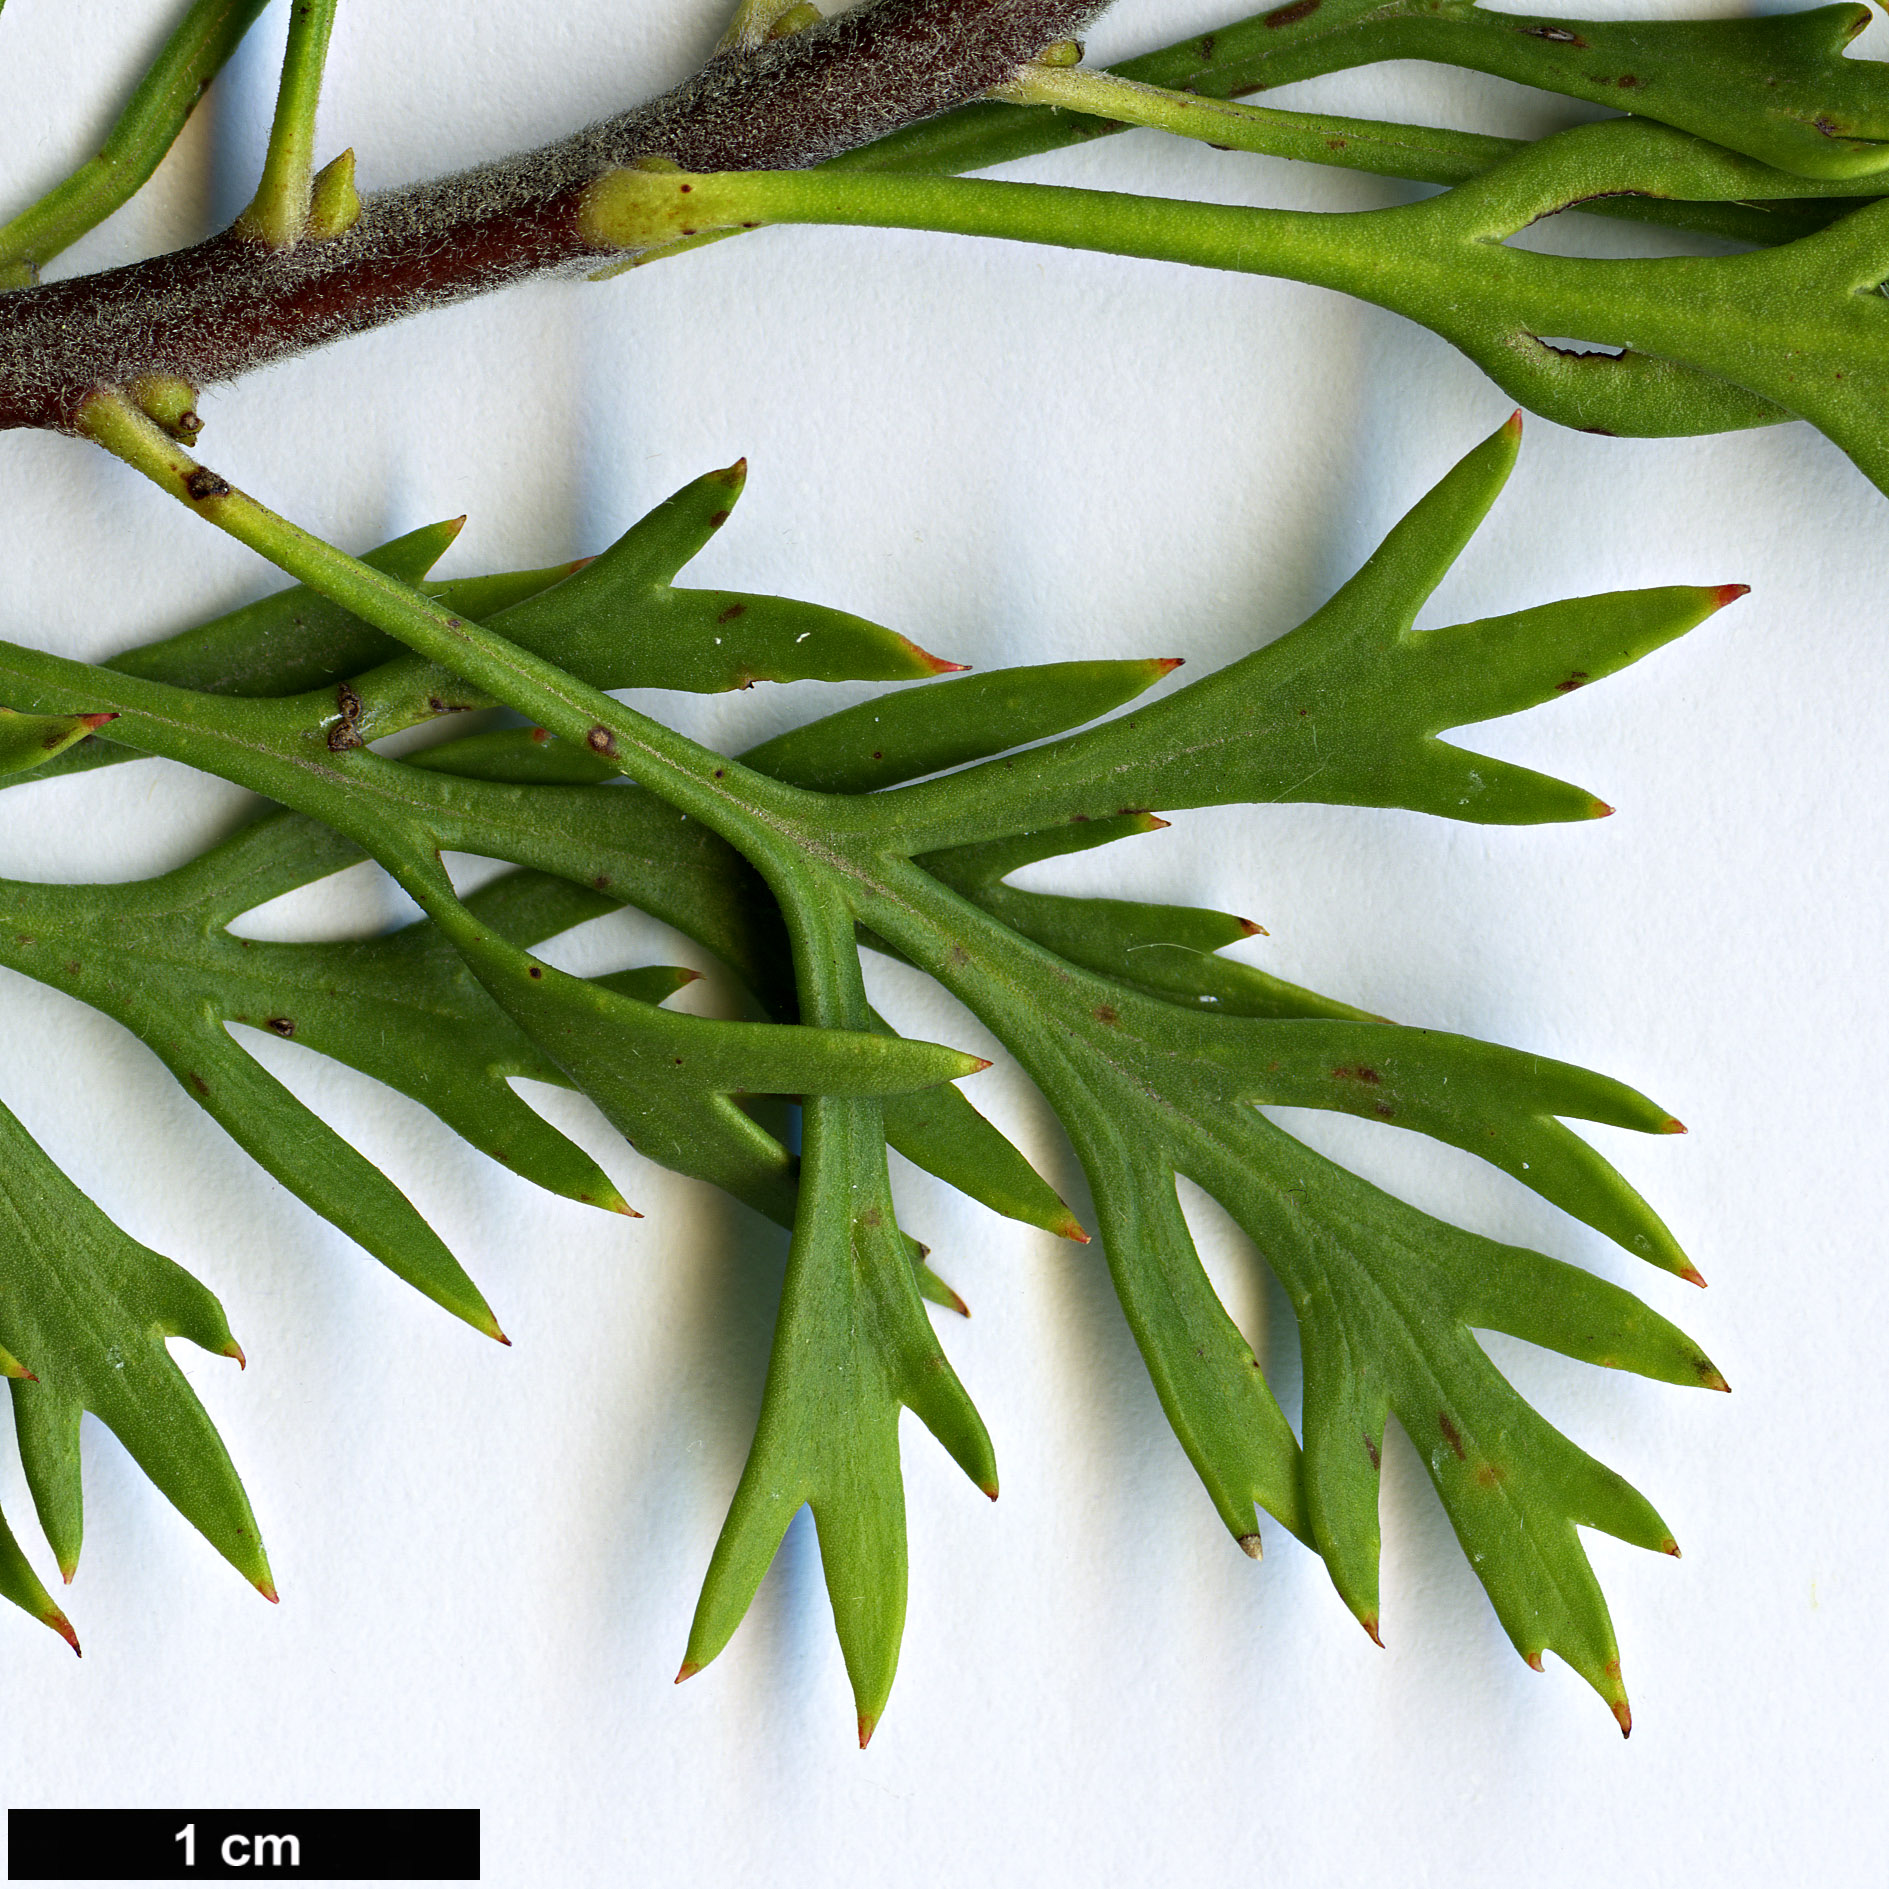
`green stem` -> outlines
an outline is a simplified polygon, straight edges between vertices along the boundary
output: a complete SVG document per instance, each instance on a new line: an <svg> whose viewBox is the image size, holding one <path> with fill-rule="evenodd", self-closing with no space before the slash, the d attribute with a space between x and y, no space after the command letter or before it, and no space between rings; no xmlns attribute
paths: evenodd
<svg viewBox="0 0 1889 1889"><path fill-rule="evenodd" d="M290 249L307 233L311 209L315 128L322 80L337 0L294 0L276 109L263 172L254 200L235 224L236 232L279 252Z"/></svg>
<svg viewBox="0 0 1889 1889"><path fill-rule="evenodd" d="M268 0L196 0L139 84L97 154L54 189L0 228L0 290L29 286L47 262L119 208L143 186L176 139L203 92L266 5Z"/></svg>

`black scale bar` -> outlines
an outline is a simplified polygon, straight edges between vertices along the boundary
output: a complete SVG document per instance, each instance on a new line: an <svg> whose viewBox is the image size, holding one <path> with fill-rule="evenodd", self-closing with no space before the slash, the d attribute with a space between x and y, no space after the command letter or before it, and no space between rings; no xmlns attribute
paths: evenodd
<svg viewBox="0 0 1889 1889"><path fill-rule="evenodd" d="M300 1878L356 1882L479 1881L480 1813L476 1810L190 1810L11 1810L7 1811L9 1882L108 1880L124 1882Z"/></svg>

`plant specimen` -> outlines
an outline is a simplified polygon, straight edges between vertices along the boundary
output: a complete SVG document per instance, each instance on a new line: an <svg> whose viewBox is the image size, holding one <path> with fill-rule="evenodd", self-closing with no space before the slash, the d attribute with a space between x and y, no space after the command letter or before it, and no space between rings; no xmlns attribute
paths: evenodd
<svg viewBox="0 0 1889 1889"><path fill-rule="evenodd" d="M302 587L100 667L0 646L0 747L22 781L155 753L240 783L286 809L137 888L0 888L0 958L127 1023L250 1154L401 1276L481 1330L499 1328L462 1265L390 1181L257 1068L223 1026L249 1021L349 1061L425 1102L477 1147L560 1194L622 1210L608 1177L511 1093L517 1075L573 1084L647 1157L718 1186L793 1231L785 1293L756 1441L705 1582L682 1676L727 1644L796 1510L811 1505L864 1740L887 1702L903 1624L906 1556L897 1417L913 1409L980 1488L996 1493L995 1452L923 1309L954 1297L896 1219L887 1145L999 1211L1079 1239L1071 1210L954 1086L980 1059L895 1035L866 1003L860 944L920 967L974 1012L1042 1089L1082 1160L1111 1277L1164 1408L1231 1536L1256 1553L1260 1508L1322 1555L1345 1604L1377 1636L1378 1462L1389 1415L1415 1439L1465 1551L1522 1656L1558 1652L1629 1722L1615 1639L1577 1527L1672 1551L1657 1512L1524 1403L1471 1335L1484 1328L1678 1384L1724 1388L1698 1347L1630 1295L1579 1269L1442 1224L1317 1156L1257 1112L1261 1104L1326 1108L1399 1124L1476 1153L1659 1268L1697 1278L1662 1223L1563 1118L1668 1133L1671 1115L1615 1082L1533 1056L1385 1022L1214 955L1249 929L1222 913L1021 891L1023 866L1150 831L1162 809L1307 800L1510 824L1593 817L1593 796L1439 739L1610 675L1734 598L1738 586L1619 593L1418 633L1413 619L1502 487L1520 435L1512 423L1464 459L1313 618L1225 670L1131 708L1171 662L1059 664L921 684L723 757L614 700L611 689L728 689L758 678L918 680L950 669L893 632L809 604L680 588L673 580L733 507L740 468L699 478L592 563L427 586L448 528L414 533L360 560L269 511L194 453L199 389L301 348L539 272L639 265L766 222L857 221L990 234L1302 277L1385 302L1444 332L1530 408L1597 430L1670 435L1809 417L1880 481L1881 74L1840 56L1858 8L1746 23L1611 27L1409 6L1286 6L1109 74L1083 72L1066 43L1098 9L1043 0L885 0L832 20L750 3L697 81L560 147L363 203L347 156L315 172L314 112L333 4L296 7L268 164L251 208L207 244L99 277L35 283L39 268L147 174L257 7L198 0L97 165L1 230L0 422L83 435L276 564ZM8 1119L9 1286L0 1320L29 1486L61 1567L78 1556L78 1412L94 1409L223 1553L266 1589L269 1570L230 1464L154 1333L231 1346L214 1300L96 1214ZM1317 217L959 179L951 174L1132 124L1447 183L1445 194L1398 210ZM1633 106L1636 115L1529 144L1227 105L1220 95L1413 53ZM1267 1256L1299 1315L1308 1385L1301 1441L1203 1272L1175 1192L1181 1177L1212 1193ZM589 980L548 967L530 947L619 902L652 911L716 955L753 1011L716 1022L662 1008L687 974L661 965ZM251 906L367 855L420 904L424 922L363 944L256 946L226 928ZM1527 222L1589 201L1754 243L1748 255L1632 263L1539 256L1505 244ZM384 737L495 704L528 722L391 758ZM461 899L441 851L506 859L520 871ZM8 1535L0 1568L10 1598L64 1624ZM58 1294L55 1227L82 1224L86 1293ZM779 1097L800 1100L801 1149L781 1133Z"/></svg>

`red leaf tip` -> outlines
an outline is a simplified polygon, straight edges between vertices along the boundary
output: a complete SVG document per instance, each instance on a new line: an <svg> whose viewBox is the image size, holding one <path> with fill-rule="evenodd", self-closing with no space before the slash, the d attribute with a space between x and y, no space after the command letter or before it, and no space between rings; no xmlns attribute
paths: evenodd
<svg viewBox="0 0 1889 1889"><path fill-rule="evenodd" d="M1735 583L1718 586L1711 592L1714 602L1712 606L1716 609L1721 609L1750 593L1750 585Z"/></svg>
<svg viewBox="0 0 1889 1889"><path fill-rule="evenodd" d="M116 712L83 714L77 718L90 729L95 730L118 718Z"/></svg>
<svg viewBox="0 0 1889 1889"><path fill-rule="evenodd" d="M1266 937L1270 935L1267 930L1257 922L1241 917L1238 921L1242 928L1242 935L1248 938L1256 936Z"/></svg>
<svg viewBox="0 0 1889 1889"><path fill-rule="evenodd" d="M1661 1545L1661 1552L1675 1559L1682 1559L1681 1551L1674 1538L1668 1537Z"/></svg>
<svg viewBox="0 0 1889 1889"><path fill-rule="evenodd" d="M1072 1213L1065 1211L1065 1215L1049 1230L1058 1236L1083 1245L1091 1243L1091 1237Z"/></svg>
<svg viewBox="0 0 1889 1889"><path fill-rule="evenodd" d="M748 466L747 459L743 456L729 466L718 470L708 476L721 484L739 491L745 483Z"/></svg>
<svg viewBox="0 0 1889 1889"><path fill-rule="evenodd" d="M1378 1615L1373 1614L1359 1616L1360 1623L1374 1644L1382 1649L1384 1644L1380 1636Z"/></svg>
<svg viewBox="0 0 1889 1889"><path fill-rule="evenodd" d="M971 1312L967 1302L954 1289L946 1287L950 1293L951 1309L967 1320L971 1317Z"/></svg>
<svg viewBox="0 0 1889 1889"><path fill-rule="evenodd" d="M1237 1537L1237 1545L1251 1560L1258 1561L1263 1558L1263 1546L1259 1533L1255 1531Z"/></svg>
<svg viewBox="0 0 1889 1889"><path fill-rule="evenodd" d="M998 1485L994 1482L978 1485L982 1493L984 1493L991 1502L998 1501L1000 1492Z"/></svg>
<svg viewBox="0 0 1889 1889"><path fill-rule="evenodd" d="M867 1748L876 1728L877 1715L860 1713L857 1720L858 1728L859 1749L863 1751Z"/></svg>
<svg viewBox="0 0 1889 1889"><path fill-rule="evenodd" d="M693 1677L702 1670L700 1663L685 1660L680 1667L673 1683L679 1685Z"/></svg>
<svg viewBox="0 0 1889 1889"><path fill-rule="evenodd" d="M1535 1650L1524 1655L1525 1663L1534 1671L1541 1674L1545 1669L1541 1650Z"/></svg>
<svg viewBox="0 0 1889 1889"><path fill-rule="evenodd" d="M241 1370L246 1370L246 1357L239 1343L232 1337L227 1346L223 1348L221 1355L235 1359L238 1363Z"/></svg>
<svg viewBox="0 0 1889 1889"><path fill-rule="evenodd" d="M1630 1737L1632 1726L1632 1715L1627 1701L1624 1697L1610 1704L1613 1714L1620 1726L1623 1738Z"/></svg>
<svg viewBox="0 0 1889 1889"><path fill-rule="evenodd" d="M254 1582L258 1592L271 1604L280 1605L280 1596L270 1575L265 1574Z"/></svg>
<svg viewBox="0 0 1889 1889"><path fill-rule="evenodd" d="M1708 1282L1695 1266L1687 1262L1678 1275L1688 1283L1702 1289L1706 1288Z"/></svg>
<svg viewBox="0 0 1889 1889"><path fill-rule="evenodd" d="M1163 678L1177 668L1184 665L1186 659L1178 657L1152 659L1152 665Z"/></svg>
<svg viewBox="0 0 1889 1889"><path fill-rule="evenodd" d="M946 660L903 638L916 661L928 673L933 676L967 672L972 665Z"/></svg>
<svg viewBox="0 0 1889 1889"><path fill-rule="evenodd" d="M1613 806L1596 798L1591 798L1588 810L1588 817L1598 819L1612 816L1616 810Z"/></svg>
<svg viewBox="0 0 1889 1889"><path fill-rule="evenodd" d="M1659 1126L1656 1132L1671 1135L1683 1135L1689 1133L1687 1126L1675 1117L1668 1116Z"/></svg>

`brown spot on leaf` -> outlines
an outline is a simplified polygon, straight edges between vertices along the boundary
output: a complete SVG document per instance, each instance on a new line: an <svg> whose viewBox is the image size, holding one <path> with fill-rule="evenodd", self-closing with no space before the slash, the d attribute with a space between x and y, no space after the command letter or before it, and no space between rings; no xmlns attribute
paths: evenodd
<svg viewBox="0 0 1889 1889"><path fill-rule="evenodd" d="M1364 1447L1374 1471L1381 1470L1381 1453L1377 1442L1368 1433L1363 1436Z"/></svg>
<svg viewBox="0 0 1889 1889"><path fill-rule="evenodd" d="M725 624L739 617L745 613L746 605L737 603L726 608L717 617L718 624Z"/></svg>
<svg viewBox="0 0 1889 1889"><path fill-rule="evenodd" d="M1199 42L1198 51L1199 56L1202 60L1209 61L1213 58L1216 38L1212 33L1203 36Z"/></svg>
<svg viewBox="0 0 1889 1889"><path fill-rule="evenodd" d="M339 753L363 747L363 740L359 726L363 712L363 704L357 692L348 683L344 682L337 686L336 697L338 718L329 728L325 742L331 752Z"/></svg>
<svg viewBox="0 0 1889 1889"><path fill-rule="evenodd" d="M1582 686L1589 679L1589 672L1574 671L1564 680L1554 685L1556 692L1571 692Z"/></svg>
<svg viewBox="0 0 1889 1889"><path fill-rule="evenodd" d="M1526 26L1520 29L1527 36L1532 36L1552 42L1569 44L1578 49L1586 49L1588 42L1579 34L1558 26L1542 24Z"/></svg>
<svg viewBox="0 0 1889 1889"><path fill-rule="evenodd" d="M1443 1437L1459 1460L1466 1458L1465 1446L1459 1431L1446 1411L1439 1411L1438 1420Z"/></svg>
<svg viewBox="0 0 1889 1889"><path fill-rule="evenodd" d="M607 889L611 881L608 874L599 874L594 877L593 886L599 890Z"/></svg>
<svg viewBox="0 0 1889 1889"><path fill-rule="evenodd" d="M228 495L232 489L228 483L213 471L205 467L196 467L183 480L185 493L193 502L201 502Z"/></svg>
<svg viewBox="0 0 1889 1889"><path fill-rule="evenodd" d="M285 1016L277 1016L267 1019L267 1029L286 1039L295 1036L296 1026L293 1020Z"/></svg>
<svg viewBox="0 0 1889 1889"><path fill-rule="evenodd" d="M193 1072L190 1077L190 1081L200 1094L206 1096L210 1093L209 1086L201 1075Z"/></svg>
<svg viewBox="0 0 1889 1889"><path fill-rule="evenodd" d="M1323 0L1291 0L1291 3L1274 9L1263 17L1263 25L1269 29L1279 29L1296 24L1308 18L1319 9Z"/></svg>
<svg viewBox="0 0 1889 1889"><path fill-rule="evenodd" d="M529 977L535 980L541 980L544 974L541 967L534 966L529 969L528 973Z"/></svg>
<svg viewBox="0 0 1889 1889"><path fill-rule="evenodd" d="M1119 1014L1113 1007L1106 1005L1100 1005L1095 1007L1092 1013L1095 1020L1107 1026L1115 1026L1119 1021Z"/></svg>
<svg viewBox="0 0 1889 1889"><path fill-rule="evenodd" d="M593 752L605 758L615 759L619 753L614 738L609 730L601 725L595 725L587 733L586 744Z"/></svg>
<svg viewBox="0 0 1889 1889"><path fill-rule="evenodd" d="M1633 74L1627 74L1621 76L1616 82L1618 87L1622 89L1638 89L1643 82Z"/></svg>
<svg viewBox="0 0 1889 1889"><path fill-rule="evenodd" d="M1506 1479L1506 1472L1498 1465L1491 1462L1484 1462L1477 1467L1476 1476L1478 1484L1485 1488L1494 1488Z"/></svg>
<svg viewBox="0 0 1889 1889"><path fill-rule="evenodd" d="M712 514L710 522L712 527L718 529L725 524L730 515L729 509L721 509ZM693 232L683 232L687 234Z"/></svg>

